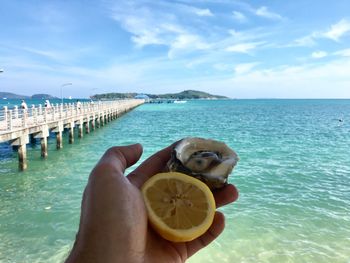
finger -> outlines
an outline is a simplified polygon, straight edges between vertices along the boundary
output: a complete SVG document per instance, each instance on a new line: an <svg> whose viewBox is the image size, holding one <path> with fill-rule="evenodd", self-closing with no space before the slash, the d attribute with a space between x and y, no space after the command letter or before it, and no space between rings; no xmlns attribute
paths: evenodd
<svg viewBox="0 0 350 263"><path fill-rule="evenodd" d="M94 170L102 167L103 168L123 174L126 168L130 167L137 162L142 154L142 144L134 144L127 146L118 146L109 148L102 157L98 163Z"/></svg>
<svg viewBox="0 0 350 263"><path fill-rule="evenodd" d="M192 256L194 254L199 250L203 248L209 244L214 240L221 234L224 229L225 225L225 219L224 215L220 212L216 212L215 215L213 222L211 226L205 234L194 240L187 243L187 253L188 257Z"/></svg>
<svg viewBox="0 0 350 263"><path fill-rule="evenodd" d="M163 171L165 167L171 156L171 153L176 143L173 144L156 153L143 162L143 163L127 176L127 177L131 183L140 188L144 183L148 179L152 176L158 173Z"/></svg>
<svg viewBox="0 0 350 263"><path fill-rule="evenodd" d="M237 200L239 195L237 188L233 185L231 184L227 184L229 185L226 185L222 188L214 191L213 194L216 202L216 206L217 208L233 202Z"/></svg>

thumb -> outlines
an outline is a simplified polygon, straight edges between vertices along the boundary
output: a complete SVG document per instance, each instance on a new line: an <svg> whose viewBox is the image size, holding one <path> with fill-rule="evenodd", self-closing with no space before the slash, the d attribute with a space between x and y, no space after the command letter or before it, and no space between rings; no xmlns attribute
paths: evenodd
<svg viewBox="0 0 350 263"><path fill-rule="evenodd" d="M106 165L116 171L123 174L126 168L127 168L131 166L137 162L140 158L142 154L143 149L141 144L132 144L134 145L122 146L118 146L109 148L102 157L97 165L98 166L106 166Z"/></svg>

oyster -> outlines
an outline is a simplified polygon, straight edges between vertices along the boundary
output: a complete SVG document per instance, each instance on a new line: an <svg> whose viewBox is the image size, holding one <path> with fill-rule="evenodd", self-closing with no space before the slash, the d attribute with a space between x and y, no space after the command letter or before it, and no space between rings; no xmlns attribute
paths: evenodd
<svg viewBox="0 0 350 263"><path fill-rule="evenodd" d="M182 140L175 146L171 158L167 164L169 171L175 171L184 173L199 179L207 184L211 189L222 188L227 182L227 178L232 171L234 166L236 165L239 159L236 153L225 144L225 143L209 139L197 138L193 138L189 137Z"/></svg>

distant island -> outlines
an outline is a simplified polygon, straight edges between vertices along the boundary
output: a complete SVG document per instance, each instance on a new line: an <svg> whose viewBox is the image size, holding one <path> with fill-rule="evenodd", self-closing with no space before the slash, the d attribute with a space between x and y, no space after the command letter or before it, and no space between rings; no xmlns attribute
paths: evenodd
<svg viewBox="0 0 350 263"><path fill-rule="evenodd" d="M146 93L142 95L147 95L149 98L154 99L176 99L180 100L189 99L227 99L229 98L224 96L218 95L213 95L205 92L192 90L186 90L178 93L156 94L148 94ZM139 93L105 93L103 94L97 94L90 97L93 99L123 99L136 98L134 97L141 94Z"/></svg>
<svg viewBox="0 0 350 263"><path fill-rule="evenodd" d="M176 100L199 99L227 99L229 98L224 96L218 95L213 95L205 92L193 90L187 90L177 93L155 94L148 94L146 93L142 94L133 92L131 93L110 93L98 94L91 96L91 99L98 100L126 99L134 98L138 95L145 95L152 99L172 99ZM31 96L20 95L8 92L0 92L0 98L13 99L59 99L55 97L48 94L35 94Z"/></svg>
<svg viewBox="0 0 350 263"><path fill-rule="evenodd" d="M22 95L6 92L0 92L0 98L13 99L57 99L57 97L52 96L48 94L35 94L31 96L28 96Z"/></svg>

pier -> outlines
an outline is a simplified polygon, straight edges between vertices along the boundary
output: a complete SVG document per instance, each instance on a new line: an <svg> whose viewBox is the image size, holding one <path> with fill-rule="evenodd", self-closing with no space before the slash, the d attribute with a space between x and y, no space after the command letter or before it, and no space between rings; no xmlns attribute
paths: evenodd
<svg viewBox="0 0 350 263"><path fill-rule="evenodd" d="M31 140L40 139L41 149L41 157L45 159L48 155L47 142L50 132L56 133L56 148L59 149L63 148L62 134L65 129L69 131L68 140L69 145L74 143L74 137L75 129L78 133L78 138L83 138L84 130L86 134L102 126L115 119L134 108L144 103L143 99L130 99L128 100L107 101L94 103L90 102L57 104L53 105L49 108L42 107L42 105L34 106L26 110L17 108L9 109L5 106L0 112L0 143L5 142L9 142L13 147L18 149L19 170L23 170L27 169L27 161L26 146Z"/></svg>

